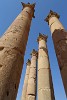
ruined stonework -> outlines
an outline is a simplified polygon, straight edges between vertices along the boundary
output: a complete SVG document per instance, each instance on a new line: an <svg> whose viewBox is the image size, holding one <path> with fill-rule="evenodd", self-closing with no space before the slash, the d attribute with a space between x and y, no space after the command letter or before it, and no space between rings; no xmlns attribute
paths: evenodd
<svg viewBox="0 0 67 100"><path fill-rule="evenodd" d="M58 62L61 74L64 86L66 94L67 97L67 33L64 28L62 24L60 23L59 18L60 17L57 17L58 14L52 11L51 10L49 14L46 19L46 20L49 24L49 25L51 32L54 44L55 49Z"/></svg>
<svg viewBox="0 0 67 100"><path fill-rule="evenodd" d="M37 40L39 44L38 57L38 100L55 100L54 96L53 85L52 80L50 67L49 62L48 52L46 43L47 39L47 36L42 34L39 34L39 36Z"/></svg>
<svg viewBox="0 0 67 100"><path fill-rule="evenodd" d="M34 17L34 10L35 4L26 4L22 3L23 7L23 10L22 11L14 21L8 29L0 39L0 100L16 100L16 97L17 93L20 80L20 78L21 74L24 61L24 56L27 42L31 23L32 17Z"/></svg>
<svg viewBox="0 0 67 100"><path fill-rule="evenodd" d="M35 51L34 48L31 54L32 58L31 56L31 63L29 77L28 82L27 93L26 100L36 100L36 70L37 56L37 51Z"/></svg>
<svg viewBox="0 0 67 100"><path fill-rule="evenodd" d="M31 61L29 60L27 61L27 65L26 72L24 82L22 93L21 100L26 100L27 89L29 76L30 70Z"/></svg>

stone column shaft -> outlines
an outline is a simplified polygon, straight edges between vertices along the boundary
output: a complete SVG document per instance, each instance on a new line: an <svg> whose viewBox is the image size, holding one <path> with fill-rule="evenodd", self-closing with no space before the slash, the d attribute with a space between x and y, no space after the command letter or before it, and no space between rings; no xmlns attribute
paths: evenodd
<svg viewBox="0 0 67 100"><path fill-rule="evenodd" d="M64 28L62 24L60 23L59 19L59 15L56 13L52 11L51 10L49 14L46 19L46 20L49 24L52 36L54 44L55 49L58 62L61 74L64 86L66 94L67 97L67 33Z"/></svg>
<svg viewBox="0 0 67 100"><path fill-rule="evenodd" d="M51 69L50 71L49 61L47 47L46 43L47 39L47 36L40 34L39 35L38 39L39 45L38 58L38 100L54 100L54 96L53 87L51 75Z"/></svg>
<svg viewBox="0 0 67 100"><path fill-rule="evenodd" d="M16 98L17 93L20 80L20 78L22 70L24 60L24 56L27 42L29 33L29 31L31 23L32 17L34 17L34 9L35 5L34 4L30 5L32 4L26 4L22 3L23 7L23 10L22 11L14 21L5 33L0 39L0 100L15 100Z"/></svg>
<svg viewBox="0 0 67 100"><path fill-rule="evenodd" d="M30 70L28 82L27 92L27 96L26 100L36 100L36 66L37 56L37 52L33 49L32 53L31 56L32 54L31 63Z"/></svg>
<svg viewBox="0 0 67 100"><path fill-rule="evenodd" d="M28 60L27 65L26 73L25 76L23 88L22 93L21 100L26 100L27 89L29 76L30 71L30 67L31 63L30 60Z"/></svg>

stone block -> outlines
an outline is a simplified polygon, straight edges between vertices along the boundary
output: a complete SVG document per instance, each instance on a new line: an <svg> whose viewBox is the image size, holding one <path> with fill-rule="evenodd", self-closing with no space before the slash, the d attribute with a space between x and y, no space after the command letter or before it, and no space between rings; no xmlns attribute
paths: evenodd
<svg viewBox="0 0 67 100"><path fill-rule="evenodd" d="M36 90L36 86L35 83L31 83L33 84L28 84L27 91L28 96L29 94L34 95L35 95Z"/></svg>
<svg viewBox="0 0 67 100"><path fill-rule="evenodd" d="M38 91L38 100L54 100L51 96L51 90L49 89L42 89Z"/></svg>
<svg viewBox="0 0 67 100"><path fill-rule="evenodd" d="M38 89L41 89L50 88L50 74L49 69L40 69L38 72Z"/></svg>
<svg viewBox="0 0 67 100"><path fill-rule="evenodd" d="M40 56L42 57L38 58L38 70L43 69L41 68L45 69L43 68L48 69L50 68L49 65L48 57L44 57Z"/></svg>
<svg viewBox="0 0 67 100"><path fill-rule="evenodd" d="M27 95L27 96L26 100L35 100L35 96L31 95Z"/></svg>

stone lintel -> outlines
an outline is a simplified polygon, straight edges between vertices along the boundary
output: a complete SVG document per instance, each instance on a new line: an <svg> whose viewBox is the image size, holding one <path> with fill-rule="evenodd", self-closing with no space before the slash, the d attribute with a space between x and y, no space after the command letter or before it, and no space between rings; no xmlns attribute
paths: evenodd
<svg viewBox="0 0 67 100"><path fill-rule="evenodd" d="M34 49L33 49L31 54L32 56L36 56L37 57L38 56L38 52Z"/></svg>
<svg viewBox="0 0 67 100"><path fill-rule="evenodd" d="M35 9L35 4L37 3L30 4L29 2L26 4L22 2L21 3L23 7L23 9L26 7L30 7L33 11L33 18L35 18L34 14L35 10L34 7Z"/></svg>
<svg viewBox="0 0 67 100"><path fill-rule="evenodd" d="M45 40L47 43L47 38L49 37L43 34L39 33L39 37L37 39L38 44L40 42L38 41Z"/></svg>
<svg viewBox="0 0 67 100"><path fill-rule="evenodd" d="M58 15L55 11L54 13L51 9L48 15L45 20L47 22L48 22L49 25L49 19L54 16L58 18L59 20L60 16L61 15Z"/></svg>
<svg viewBox="0 0 67 100"><path fill-rule="evenodd" d="M29 58L26 64L29 65L31 64L31 60L30 62Z"/></svg>

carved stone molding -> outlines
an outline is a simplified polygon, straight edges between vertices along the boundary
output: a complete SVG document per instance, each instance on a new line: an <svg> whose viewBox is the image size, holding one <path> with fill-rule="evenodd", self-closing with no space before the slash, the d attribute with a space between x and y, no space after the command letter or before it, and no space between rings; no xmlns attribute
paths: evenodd
<svg viewBox="0 0 67 100"><path fill-rule="evenodd" d="M49 37L43 34L39 33L39 37L37 38L37 42L38 42L43 39L44 40L47 42L47 38Z"/></svg>
<svg viewBox="0 0 67 100"><path fill-rule="evenodd" d="M47 22L48 22L49 25L49 19L54 16L58 18L59 20L60 16L61 15L58 15L55 11L54 13L51 9L48 15L45 20Z"/></svg>

